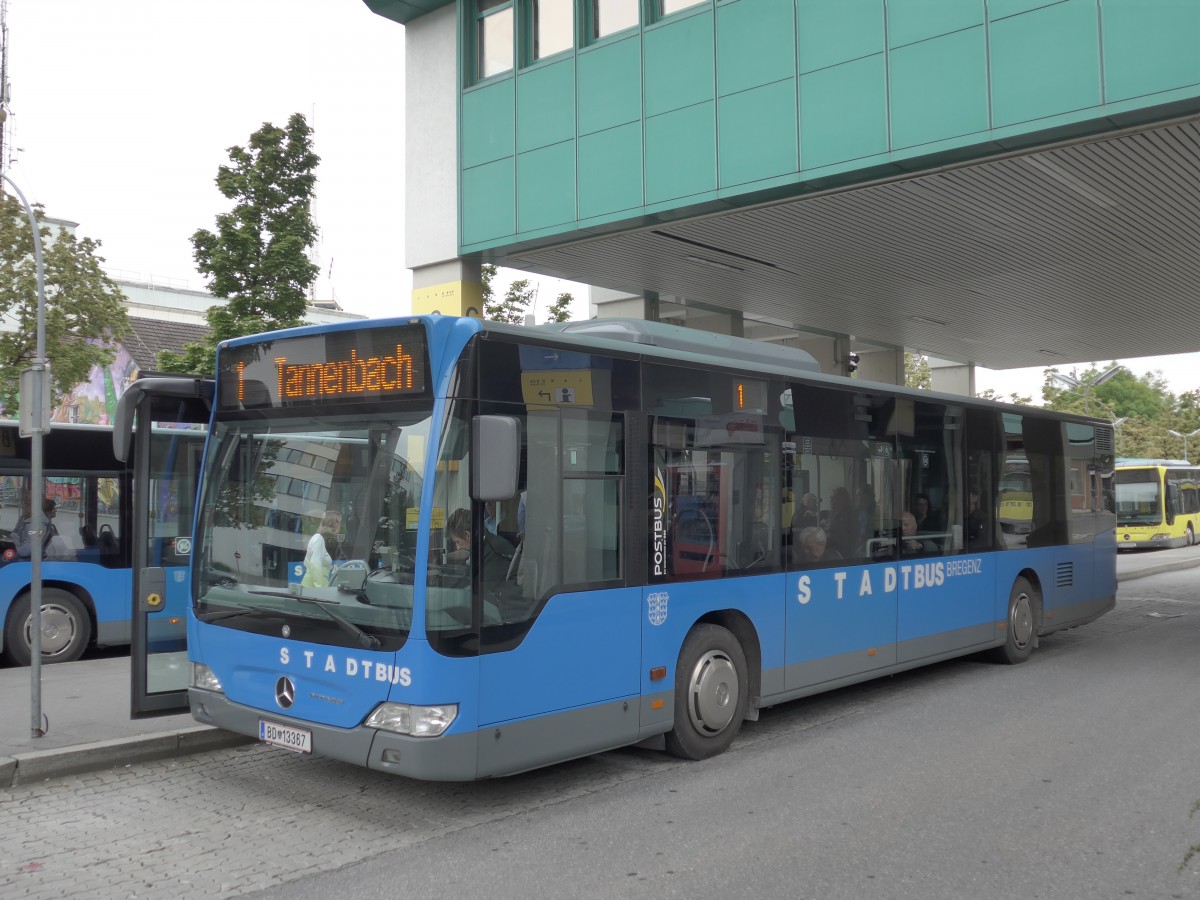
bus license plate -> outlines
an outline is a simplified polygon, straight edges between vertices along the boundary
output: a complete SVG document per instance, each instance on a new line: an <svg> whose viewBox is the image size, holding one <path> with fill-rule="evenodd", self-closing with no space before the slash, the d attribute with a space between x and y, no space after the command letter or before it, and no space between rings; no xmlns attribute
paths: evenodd
<svg viewBox="0 0 1200 900"><path fill-rule="evenodd" d="M312 732L307 730L291 727L260 719L259 724L259 738L264 742L287 749L304 753L312 753Z"/></svg>

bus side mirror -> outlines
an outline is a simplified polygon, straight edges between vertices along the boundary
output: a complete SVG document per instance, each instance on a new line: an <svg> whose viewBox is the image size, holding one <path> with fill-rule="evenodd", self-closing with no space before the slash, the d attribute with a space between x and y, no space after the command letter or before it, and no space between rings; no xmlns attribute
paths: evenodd
<svg viewBox="0 0 1200 900"><path fill-rule="evenodd" d="M471 485L471 496L476 501L495 501L509 499L517 495L520 454L520 423L516 417L495 415L479 415L472 420Z"/></svg>

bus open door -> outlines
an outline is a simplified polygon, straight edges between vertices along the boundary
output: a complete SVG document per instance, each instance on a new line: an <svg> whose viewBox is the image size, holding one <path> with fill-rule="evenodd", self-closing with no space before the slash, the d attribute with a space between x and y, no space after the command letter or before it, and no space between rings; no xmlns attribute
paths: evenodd
<svg viewBox="0 0 1200 900"><path fill-rule="evenodd" d="M131 502L133 588L131 618L131 718L186 712L189 675L186 641L191 579L192 541L198 480L202 465L204 439L211 412L213 381L195 376L156 377L138 379L122 394L114 421L114 452L130 466L133 488Z"/></svg>

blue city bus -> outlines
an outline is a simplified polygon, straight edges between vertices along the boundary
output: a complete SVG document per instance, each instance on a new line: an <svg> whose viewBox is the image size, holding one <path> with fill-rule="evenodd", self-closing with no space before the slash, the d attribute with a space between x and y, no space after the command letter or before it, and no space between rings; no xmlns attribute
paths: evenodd
<svg viewBox="0 0 1200 900"><path fill-rule="evenodd" d="M53 534L45 533L38 550L43 553L41 639L43 661L49 663L73 661L90 647L129 644L131 639L131 486L126 464L115 457L111 426L54 423L43 437L44 500L53 501ZM29 665L31 654L31 562L18 554L16 531L27 503L37 514L44 506L31 497L31 439L20 437L18 422L0 422L0 624L0 649L9 664ZM190 533L195 475L188 482L156 484L157 494L149 504L157 536L159 562L171 568L171 587L155 610L154 623L156 644L180 652L184 648L187 601L186 557L172 558L176 535ZM203 435L192 434L184 439L197 469ZM160 453L181 443L176 433L159 436Z"/></svg>
<svg viewBox="0 0 1200 900"><path fill-rule="evenodd" d="M192 606L188 617L189 701L194 719L284 747L420 779L465 780L504 775L637 742L694 760L720 753L764 707L949 658L985 651L1007 664L1025 661L1044 634L1085 623L1113 608L1116 588L1111 426L1099 420L824 375L804 352L638 320L605 320L526 327L433 316L305 327L226 342L219 348L215 384L144 380L131 385L117 424L132 421L140 398L205 393L211 406L191 565ZM1029 469L1029 528L1000 528L1001 478L1013 457Z"/></svg>

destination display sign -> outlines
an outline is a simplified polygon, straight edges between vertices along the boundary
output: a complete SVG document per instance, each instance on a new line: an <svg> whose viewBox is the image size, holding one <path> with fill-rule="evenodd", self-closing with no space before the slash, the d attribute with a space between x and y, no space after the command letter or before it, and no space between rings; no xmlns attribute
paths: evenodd
<svg viewBox="0 0 1200 900"><path fill-rule="evenodd" d="M374 400L424 394L427 390L428 357L424 327L415 325L387 328L346 330L260 342L221 351L218 379L218 408L224 410L255 409Z"/></svg>

